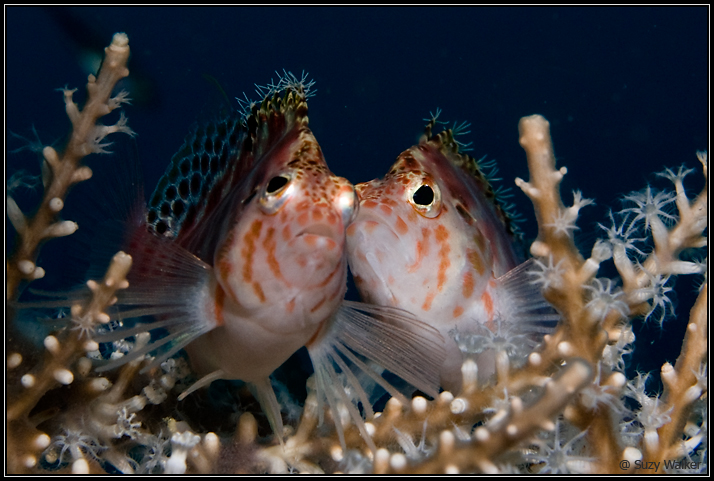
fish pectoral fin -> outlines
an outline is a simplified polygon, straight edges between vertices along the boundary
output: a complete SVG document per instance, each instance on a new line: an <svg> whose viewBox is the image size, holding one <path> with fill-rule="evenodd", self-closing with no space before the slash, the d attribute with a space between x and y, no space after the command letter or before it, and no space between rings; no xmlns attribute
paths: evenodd
<svg viewBox="0 0 714 481"><path fill-rule="evenodd" d="M545 334L553 331L560 319L560 315L543 297L540 283L533 282L535 278L535 274L539 273L538 263L534 259L530 259L512 269L502 276L496 279L498 293L496 307L497 315L503 320L518 327L520 333L538 333Z"/></svg>
<svg viewBox="0 0 714 481"><path fill-rule="evenodd" d="M195 323L194 318L183 315L174 315L163 320L137 324L133 328L117 330L95 335L92 339L100 343L117 341L135 335L143 334L148 342L147 344L138 344L127 354L104 363L100 362L95 371L100 372L109 371L127 363L142 358L147 354L153 354L153 358L139 373L145 373L161 364L191 342L199 337L210 329L203 324ZM170 330L169 334L153 342L150 341L149 331L160 328Z"/></svg>
<svg viewBox="0 0 714 481"><path fill-rule="evenodd" d="M383 307L348 301L344 301L332 320L331 324L320 340L307 347L315 370L316 385L319 407L325 399L333 414L341 445L345 447L343 429L338 412L340 406L346 408L368 446L375 452L376 448L368 433L358 407L360 403L367 418L373 415L369 393L378 385L404 403L408 403L407 398L382 375L385 369L396 375L416 388L434 397L438 396L439 380L439 370L445 359L444 339L436 329L420 321L410 313L397 308Z"/></svg>
<svg viewBox="0 0 714 481"><path fill-rule="evenodd" d="M96 342L111 342L159 329L165 332L161 338L154 337L147 345L135 348L123 357L108 362L98 368L99 372L112 369L147 354L154 355L154 360L143 368L143 373L157 366L199 337L215 328L218 323L208 307L206 298L210 299L214 283L213 268L173 242L150 233L142 226L132 233L132 249L127 250L133 259L132 267L127 276L128 287L117 292L117 301L108 313L111 320L121 320L119 328L113 324L99 327L93 337Z"/></svg>
<svg viewBox="0 0 714 481"><path fill-rule="evenodd" d="M281 446L285 447L283 436L284 432L280 406L278 402L269 377L267 377L259 381L247 383L255 396L259 402L263 411L268 419L270 426L280 442Z"/></svg>
<svg viewBox="0 0 714 481"><path fill-rule="evenodd" d="M225 374L223 370L218 370L204 376L192 385L178 396L178 400L181 401L187 397L188 395L201 388L206 387L216 380L225 378Z"/></svg>

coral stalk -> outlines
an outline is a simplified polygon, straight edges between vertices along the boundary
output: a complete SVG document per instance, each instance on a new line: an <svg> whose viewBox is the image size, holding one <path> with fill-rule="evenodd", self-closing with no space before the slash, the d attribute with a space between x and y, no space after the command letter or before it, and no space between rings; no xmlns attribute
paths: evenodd
<svg viewBox="0 0 714 481"><path fill-rule="evenodd" d="M526 153L531 179L515 181L533 203L539 234L530 249L537 266L532 281L561 316L560 325L516 366L505 350L494 353L498 363L497 376L489 383L482 383L476 362L467 358L462 366L463 392L443 392L433 401L418 395L405 404L393 397L364 427L378 450L369 450L358 428L343 416L345 452L332 422L319 423L318 403L310 383L299 424L288 427L284 444L275 437L259 439L259 417L248 412L236 413L235 428L221 438L187 415L185 422L169 418L186 408L173 388L189 375L185 359L172 358L145 373L145 356L137 357L121 369L102 378L91 371L92 359L102 358L93 337L96 328L110 319L105 310L116 301L117 290L125 288L132 258L121 252L115 256L103 280L86 282L91 295L85 303L75 302L66 328L45 338L43 352L26 354L7 337L7 457L9 473L40 472L40 460L78 474L112 469L127 473L246 472L457 473L548 472L627 473L645 472L638 463L705 460L708 328L706 280L690 314L680 354L674 365L665 362L660 371L664 391L660 397L646 390L647 374L626 379L624 366L634 338L631 320L663 322L675 312L667 283L670 276L704 273L706 262L693 260L687 253L707 246L707 187L690 201L681 182L689 170L667 171L662 175L674 184L674 193L647 190L624 197L628 207L610 217L613 225L585 258L572 239L580 209L591 202L576 192L572 206L565 206L558 191L567 168L557 167L549 125L543 117L536 115L520 119L520 142ZM72 100L72 91L65 90L66 111L72 122L72 136L61 155L49 146L43 150L45 197L33 217L28 219L8 196L8 217L18 232L17 249L7 262L8 282L7 299L15 298L20 282L42 277L43 269L35 265L40 244L50 238L73 233L77 225L58 218L70 186L93 175L81 162L85 155L104 151L103 137L115 131L132 134L123 117L113 126L98 125L97 120L127 101L125 92L110 98L117 81L127 75L128 41L125 34L115 34L98 77L89 76L87 102L81 112ZM596 277L602 263L611 259L622 281ZM137 330L133 341L135 350L145 345L150 336ZM698 153L707 180L707 153ZM112 357L125 355L112 345ZM667 209L676 205L678 216Z"/></svg>
<svg viewBox="0 0 714 481"><path fill-rule="evenodd" d="M6 300L14 299L21 281L29 281L44 277L44 270L35 264L42 243L52 238L71 234L78 228L74 222L58 220L58 216L64 204L64 200L69 190L75 183L89 179L92 175L91 168L81 165L83 157L93 153L105 152L106 144L100 143L109 133L122 132L133 135L123 115L115 125L107 126L97 124L98 120L128 101L125 91L112 98L111 94L117 82L129 74L127 66L130 51L126 34L120 33L114 35L111 45L105 49L105 58L98 77L90 74L87 85L88 99L81 111L71 98L75 90L63 89L67 114L72 124L72 131L67 145L60 155L53 147L48 146L43 149L43 172L44 196L35 214L29 219L21 212L12 198L8 196L8 218L16 229L18 237L16 251L7 259L7 281Z"/></svg>

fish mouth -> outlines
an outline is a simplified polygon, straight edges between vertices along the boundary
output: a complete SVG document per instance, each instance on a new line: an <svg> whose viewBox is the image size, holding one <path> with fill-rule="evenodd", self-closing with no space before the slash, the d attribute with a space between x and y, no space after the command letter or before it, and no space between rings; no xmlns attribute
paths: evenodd
<svg viewBox="0 0 714 481"><path fill-rule="evenodd" d="M395 229L393 229L390 222L382 217L373 215L360 215L356 220L351 223L347 230L347 238L358 236L364 240L369 239L373 234L375 229L379 229L381 231L386 231L393 236L393 240L398 241L400 238Z"/></svg>
<svg viewBox="0 0 714 481"><path fill-rule="evenodd" d="M340 263L344 256L344 236L333 227L323 224L317 224L308 226L300 231L289 243L289 248L295 256L295 262L302 268L312 269L321 272L326 269L330 272Z"/></svg>
<svg viewBox="0 0 714 481"><path fill-rule="evenodd" d="M321 224L315 224L307 227L299 232L296 236L296 238L307 236L315 236L319 237L328 238L334 241L338 241L337 234L333 228L327 225Z"/></svg>
<svg viewBox="0 0 714 481"><path fill-rule="evenodd" d="M407 261L413 257L411 250L412 248L403 237L399 235L395 229L383 217L371 216L365 216L353 222L346 230L346 246L350 256L368 255L369 253L373 253L377 250L381 251L386 257L392 260L403 258Z"/></svg>

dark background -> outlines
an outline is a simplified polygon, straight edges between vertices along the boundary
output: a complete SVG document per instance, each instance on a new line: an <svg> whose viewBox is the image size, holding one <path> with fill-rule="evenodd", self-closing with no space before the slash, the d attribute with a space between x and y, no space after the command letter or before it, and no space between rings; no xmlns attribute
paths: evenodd
<svg viewBox="0 0 714 481"><path fill-rule="evenodd" d="M686 184L697 192L703 184L695 152L708 148L708 7L632 8L124 8L55 8L7 7L6 12L6 160L7 176L21 168L38 173L38 157L27 151L10 153L24 144L7 131L31 138L33 125L43 143L61 143L69 128L59 87L80 88L75 98L81 99L87 78L115 31L127 32L132 49L131 74L126 86L135 102L126 108L130 126L138 133L138 150L149 191L156 182L191 126L210 108L217 90L205 77L212 76L229 95L256 98L253 85L277 79L274 70L307 71L316 82L317 96L310 100L310 124L332 170L356 183L384 175L398 154L416 142L430 111L442 108L442 119L471 122L472 155L497 159L505 185L512 186L515 176L528 177L525 156L518 144L517 122L520 117L538 112L550 120L558 163L569 168L562 189L565 204L572 202L571 190L578 189L598 204L584 209L577 238L587 253L595 238L604 236L596 222L607 223L607 208L622 209L621 195L644 188L647 183L669 187L651 174L685 163L696 171ZM677 287L679 323L670 318L663 327L633 323L638 339L638 357L630 369L657 370L665 359L674 362L697 282L681 279ZM514 187L515 201L527 221L520 226L531 239L537 231L527 197Z"/></svg>

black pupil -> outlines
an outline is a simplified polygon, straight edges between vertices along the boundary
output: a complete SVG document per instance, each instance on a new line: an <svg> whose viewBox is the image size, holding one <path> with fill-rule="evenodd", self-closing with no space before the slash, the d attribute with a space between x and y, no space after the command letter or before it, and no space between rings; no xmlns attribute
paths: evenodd
<svg viewBox="0 0 714 481"><path fill-rule="evenodd" d="M266 189L266 192L270 194L274 193L278 191L288 183L288 179L284 177L280 176L276 176L270 180Z"/></svg>
<svg viewBox="0 0 714 481"><path fill-rule="evenodd" d="M434 193L431 187L427 185L422 185L413 195L413 200L415 204L419 205L428 206L433 202L434 198Z"/></svg>

